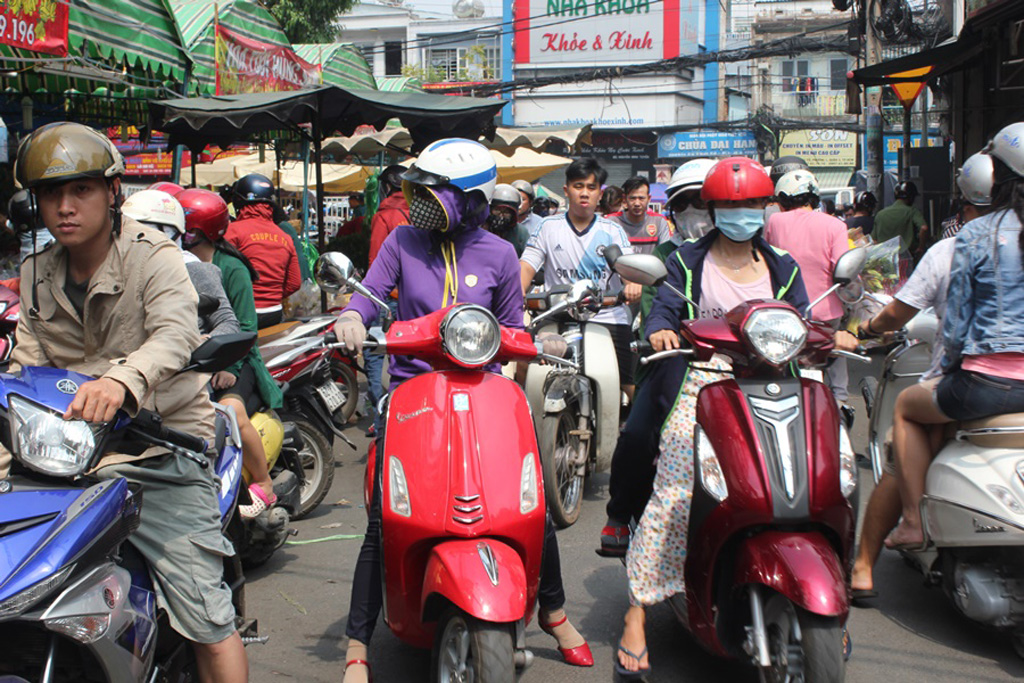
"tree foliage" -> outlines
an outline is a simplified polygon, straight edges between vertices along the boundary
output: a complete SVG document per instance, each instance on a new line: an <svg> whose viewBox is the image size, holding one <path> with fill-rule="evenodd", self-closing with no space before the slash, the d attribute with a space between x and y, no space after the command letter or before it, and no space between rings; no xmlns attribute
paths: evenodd
<svg viewBox="0 0 1024 683"><path fill-rule="evenodd" d="M357 0L264 0L264 6L277 20L292 44L319 43L329 43L337 40L339 32L336 22L341 14L351 9Z"/></svg>

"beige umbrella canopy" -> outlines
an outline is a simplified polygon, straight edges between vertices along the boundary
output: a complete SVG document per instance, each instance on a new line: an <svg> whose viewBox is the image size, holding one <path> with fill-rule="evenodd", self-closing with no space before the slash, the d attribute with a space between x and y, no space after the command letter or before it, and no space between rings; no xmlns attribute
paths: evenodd
<svg viewBox="0 0 1024 683"><path fill-rule="evenodd" d="M539 152L523 147L517 147L510 157L496 150L491 151L497 165L499 183L510 183L516 180L524 180L532 182L551 172L569 165L573 161L568 158L544 152Z"/></svg>
<svg viewBox="0 0 1024 683"><path fill-rule="evenodd" d="M506 154L511 154L513 149L528 148L542 153L552 141L561 141L574 148L581 143L590 143L591 125L581 127L569 128L543 127L537 128L519 128L497 127L493 142L482 138L481 143L493 149L501 150ZM382 131L369 134L328 138L323 142L323 152L337 155L351 154L356 156L367 157L382 153L393 153L397 150L409 151L412 146L412 138L406 128L388 128Z"/></svg>

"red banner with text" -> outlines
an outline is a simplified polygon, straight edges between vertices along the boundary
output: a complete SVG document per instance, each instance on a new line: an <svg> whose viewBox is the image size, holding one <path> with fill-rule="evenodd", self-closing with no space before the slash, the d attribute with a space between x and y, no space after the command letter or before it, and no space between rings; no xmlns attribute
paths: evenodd
<svg viewBox="0 0 1024 683"><path fill-rule="evenodd" d="M0 43L37 52L66 56L68 45L68 0L0 0Z"/></svg>
<svg viewBox="0 0 1024 683"><path fill-rule="evenodd" d="M216 95L241 93L270 92L296 90L314 86L322 83L322 69L320 65L311 64L302 59L290 48L268 44L243 37L218 24L216 28Z"/></svg>

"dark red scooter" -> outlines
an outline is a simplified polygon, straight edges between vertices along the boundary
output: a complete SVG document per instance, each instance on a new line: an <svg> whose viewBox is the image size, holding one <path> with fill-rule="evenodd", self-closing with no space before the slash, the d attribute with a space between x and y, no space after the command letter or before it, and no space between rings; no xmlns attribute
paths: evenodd
<svg viewBox="0 0 1024 683"><path fill-rule="evenodd" d="M848 586L856 519L850 500L858 483L855 456L830 390L821 382L791 375L795 363L821 367L833 353L833 332L828 326L806 320L790 305L773 299L744 303L717 320L685 321L681 330L683 348L649 355L644 362L682 353L704 362L717 353L729 356L735 374L702 388L696 405L695 474L685 571L686 591L669 599L678 618L702 646L715 655L745 659L760 669L762 680L837 683L845 677L844 628L849 609ZM664 265L637 264L635 256L622 256L613 266L625 280L653 285L662 284L666 273ZM836 266L834 289L853 280L864 264L863 248L844 255Z"/></svg>
<svg viewBox="0 0 1024 683"><path fill-rule="evenodd" d="M382 482L383 585L385 622L399 638L419 648L433 647L433 681L513 682L517 669L528 665L533 656L525 649L524 630L534 611L539 585L545 522L545 504L538 447L529 403L518 383L485 369L491 363L535 360L539 354L529 333L500 327L493 313L477 305L459 304L417 319L384 325L385 332L374 328L364 348L428 360L434 369L401 383L388 397L382 451L371 446L367 467L366 496L372 491L371 473L376 471ZM317 280L330 292L347 285L379 304L389 322L387 308L356 280L348 258L331 251L317 261Z"/></svg>

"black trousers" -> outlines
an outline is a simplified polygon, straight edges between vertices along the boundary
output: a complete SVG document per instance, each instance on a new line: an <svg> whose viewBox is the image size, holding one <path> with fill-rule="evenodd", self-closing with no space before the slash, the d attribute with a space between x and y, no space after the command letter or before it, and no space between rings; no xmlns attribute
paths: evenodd
<svg viewBox="0 0 1024 683"><path fill-rule="evenodd" d="M678 355L658 362L650 370L638 388L627 422L619 437L612 458L609 485L609 501L605 507L609 518L622 524L628 524L631 519L640 519L652 491L656 470L655 461L659 453L660 431L672 408L689 366L688 358Z"/></svg>
<svg viewBox="0 0 1024 683"><path fill-rule="evenodd" d="M283 312L282 308L277 310L263 313L257 313L257 326L259 330L279 324L283 321Z"/></svg>
<svg viewBox="0 0 1024 683"><path fill-rule="evenodd" d="M352 588L346 634L350 638L369 645L383 603L381 565L381 481L379 470L374 477L374 488L366 533L358 556ZM540 608L551 612L564 607L565 599L561 573L559 551L553 523L547 514L545 530L545 539L538 598ZM382 449L378 446L378 454L383 454Z"/></svg>

